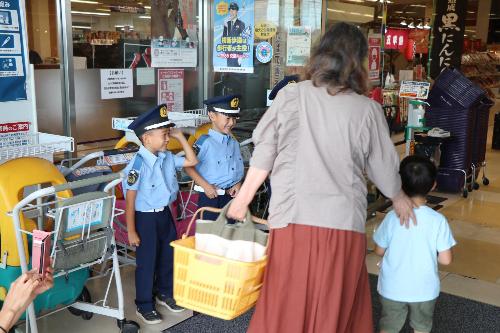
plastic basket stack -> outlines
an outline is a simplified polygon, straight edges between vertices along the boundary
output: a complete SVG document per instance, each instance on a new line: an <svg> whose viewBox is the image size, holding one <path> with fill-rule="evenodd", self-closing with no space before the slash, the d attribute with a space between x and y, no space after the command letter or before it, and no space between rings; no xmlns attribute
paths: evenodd
<svg viewBox="0 0 500 333"><path fill-rule="evenodd" d="M472 175L473 166L478 166L484 162L485 158L489 111L492 104L486 97L486 92L472 82L456 69L445 69L437 78L429 94L428 101L430 105L426 113L426 124L431 127L439 127L451 133L452 138L441 146L442 151L437 181L439 190L455 192L463 191L464 198L472 188L475 179Z"/></svg>

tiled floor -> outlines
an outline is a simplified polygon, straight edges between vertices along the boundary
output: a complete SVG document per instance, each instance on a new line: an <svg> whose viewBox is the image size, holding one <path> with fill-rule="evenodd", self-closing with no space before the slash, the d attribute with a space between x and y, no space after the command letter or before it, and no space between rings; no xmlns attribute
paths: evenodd
<svg viewBox="0 0 500 333"><path fill-rule="evenodd" d="M467 199L455 194L435 194L448 197L441 211L448 219L458 244L454 250L454 261L452 265L442 268L440 273L442 291L494 305L500 306L500 151L491 151L491 130L493 123L492 119L491 122L487 155L489 186L483 186L477 191L472 192ZM96 315L89 321L84 321L71 315L66 309L57 314L38 320L40 332L60 333L65 332L77 333L91 331L100 332L117 332L116 320ZM126 305L126 319L137 320L133 303L134 293L134 277L132 267L123 268L122 275ZM173 314L161 309L167 320L162 324L153 326L142 325L141 332L158 332L190 315L190 312L179 314ZM368 250L373 248L371 237L377 225L383 218L383 214L379 213L367 223ZM99 279L88 282L93 297L104 294L107 280ZM380 259L375 255L370 253L366 260L369 272L374 274L378 273L377 263ZM99 147L99 145L93 144L82 148L87 153ZM497 103L491 114L500 110L500 103ZM397 147L401 152L404 147Z"/></svg>

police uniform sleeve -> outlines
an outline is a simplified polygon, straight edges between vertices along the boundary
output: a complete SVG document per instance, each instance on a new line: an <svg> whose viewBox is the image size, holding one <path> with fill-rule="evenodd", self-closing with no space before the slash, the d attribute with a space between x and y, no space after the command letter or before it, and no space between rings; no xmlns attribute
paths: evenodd
<svg viewBox="0 0 500 333"><path fill-rule="evenodd" d="M129 164L124 170L125 178L123 181L123 191L125 195L127 190L133 190L137 191L139 187L140 180L139 179L140 174L140 170L137 170L133 169L133 166L135 159L132 159Z"/></svg>
<svg viewBox="0 0 500 333"><path fill-rule="evenodd" d="M192 147L200 163L203 162L204 158L205 158L206 150L207 145L205 144L204 143L207 138L207 136L205 135L203 135L197 139L193 145L193 147Z"/></svg>

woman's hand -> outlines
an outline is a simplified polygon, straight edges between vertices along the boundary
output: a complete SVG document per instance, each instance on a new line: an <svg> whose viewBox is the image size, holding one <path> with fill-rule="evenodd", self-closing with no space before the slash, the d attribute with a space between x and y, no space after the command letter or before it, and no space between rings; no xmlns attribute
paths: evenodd
<svg viewBox="0 0 500 333"><path fill-rule="evenodd" d="M415 206L412 200L401 190L392 200L394 210L396 214L400 219L400 223L408 228L409 228L410 224L410 219L413 221L414 225L417 225L417 221L413 209Z"/></svg>
<svg viewBox="0 0 500 333"><path fill-rule="evenodd" d="M227 212L227 217L231 218L236 220L243 221L245 217L248 210L248 206L237 196L231 203Z"/></svg>
<svg viewBox="0 0 500 333"><path fill-rule="evenodd" d="M43 293L53 287L54 283L53 275L53 271L52 267L48 267L44 277L42 278L41 282L38 286L34 291L35 294L38 295ZM34 272L36 271L31 271Z"/></svg>

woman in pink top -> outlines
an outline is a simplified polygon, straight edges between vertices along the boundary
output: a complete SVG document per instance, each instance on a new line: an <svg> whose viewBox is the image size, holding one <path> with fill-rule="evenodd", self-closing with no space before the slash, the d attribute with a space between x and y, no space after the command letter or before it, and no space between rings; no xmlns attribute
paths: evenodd
<svg viewBox="0 0 500 333"><path fill-rule="evenodd" d="M379 104L365 96L367 89L367 72L363 65L367 55L367 40L356 26L339 22L328 30L312 53L304 82L288 85L281 90L253 133L255 148L247 176L238 195L234 200L228 213L229 217L243 218L248 206L259 187L271 172L272 193L268 220L271 230L268 252L269 258L262 291L248 332L277 332L298 333L302 332L361 333L373 331L370 291L365 263L366 244L365 227L367 204L365 174L375 183L382 193L393 200L394 209L405 224L412 216L412 203L401 191L401 181L398 173L399 158L392 143L382 109Z"/></svg>

